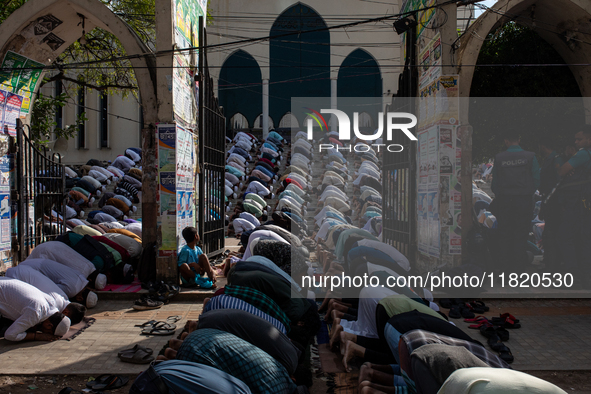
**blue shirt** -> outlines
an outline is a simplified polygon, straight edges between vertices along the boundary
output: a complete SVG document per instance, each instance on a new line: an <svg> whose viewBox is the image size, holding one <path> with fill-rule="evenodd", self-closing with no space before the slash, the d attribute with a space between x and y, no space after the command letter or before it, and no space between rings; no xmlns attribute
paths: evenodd
<svg viewBox="0 0 591 394"><path fill-rule="evenodd" d="M198 263L199 256L203 253L201 248L197 246L193 249L188 246L189 245L185 245L181 248L181 252L178 255L178 266L181 266L183 264Z"/></svg>

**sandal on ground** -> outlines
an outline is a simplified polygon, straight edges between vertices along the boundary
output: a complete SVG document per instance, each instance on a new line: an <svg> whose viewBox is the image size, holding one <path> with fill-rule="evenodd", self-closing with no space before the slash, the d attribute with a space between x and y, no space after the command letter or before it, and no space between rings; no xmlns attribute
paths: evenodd
<svg viewBox="0 0 591 394"><path fill-rule="evenodd" d="M514 357L511 352L509 348L505 345L503 343L497 335L490 337L487 341L489 345L494 351L498 352L501 359L509 364L514 361Z"/></svg>
<svg viewBox="0 0 591 394"><path fill-rule="evenodd" d="M449 309L451 308L453 304L452 305L452 300L448 298L443 298L439 300L439 303L440 307L447 309Z"/></svg>
<svg viewBox="0 0 591 394"><path fill-rule="evenodd" d="M484 311L481 313L489 311L491 309L482 301L478 300L474 300L469 303L475 308L481 309ZM478 312L476 313L480 313L482 312Z"/></svg>
<svg viewBox="0 0 591 394"><path fill-rule="evenodd" d="M476 323L485 322L483 321L489 322L488 318L485 316L480 315L473 318L468 318L463 320L466 322Z"/></svg>
<svg viewBox="0 0 591 394"><path fill-rule="evenodd" d="M519 323L521 321L509 313L505 313L503 314L502 314L498 317L494 317L490 320L495 323L499 323L504 322L508 319L515 323Z"/></svg>
<svg viewBox="0 0 591 394"><path fill-rule="evenodd" d="M119 352L118 353L119 358L123 353L134 353L138 351L139 350L141 350L151 355L153 353L152 349L144 347L144 346L137 344L132 348L126 349L125 349Z"/></svg>
<svg viewBox="0 0 591 394"><path fill-rule="evenodd" d="M145 349L138 349L134 352L125 352L119 355L120 361L136 364L148 364L154 360L154 358L152 355L152 349L148 349L144 348Z"/></svg>
<svg viewBox="0 0 591 394"><path fill-rule="evenodd" d="M505 341L509 340L509 332L505 329L491 324L489 325L484 325L479 328L481 334L486 337L489 338L494 336L497 335L501 341Z"/></svg>
<svg viewBox="0 0 591 394"><path fill-rule="evenodd" d="M95 385L105 383L110 376L113 376L109 374L104 374L97 376L94 380L87 382L86 383L86 387L89 388L93 388Z"/></svg>
<svg viewBox="0 0 591 394"><path fill-rule="evenodd" d="M466 318L474 318L475 316L476 315L472 312L470 308L466 306L466 304L464 305L460 305L460 311L461 317Z"/></svg>
<svg viewBox="0 0 591 394"><path fill-rule="evenodd" d="M173 324L181 320L183 316L177 315L174 316L169 316L166 320L167 323Z"/></svg>
<svg viewBox="0 0 591 394"><path fill-rule="evenodd" d="M112 390L120 388L124 386L129 380L129 378L116 375L109 375L107 380L103 383L99 383L92 386L92 390L95 391L108 390Z"/></svg>
<svg viewBox="0 0 591 394"><path fill-rule="evenodd" d="M462 317L461 311L459 305L452 305L448 314L450 318L453 318L458 319Z"/></svg>
<svg viewBox="0 0 591 394"><path fill-rule="evenodd" d="M174 334L177 325L164 322L158 322L151 327L143 329L141 333L143 335L150 335L163 336L170 335Z"/></svg>
<svg viewBox="0 0 591 394"><path fill-rule="evenodd" d="M135 301L134 306L133 304L133 309L138 310L148 310L157 309L161 308L164 303L160 301L154 301L148 298L142 298L142 299Z"/></svg>

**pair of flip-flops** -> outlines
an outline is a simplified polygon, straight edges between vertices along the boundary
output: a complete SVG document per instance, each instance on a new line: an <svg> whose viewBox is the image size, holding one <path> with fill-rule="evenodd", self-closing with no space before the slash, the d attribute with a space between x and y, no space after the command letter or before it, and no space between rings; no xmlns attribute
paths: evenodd
<svg viewBox="0 0 591 394"><path fill-rule="evenodd" d="M144 329L141 332L142 335L153 335L160 336L173 335L177 327L175 323L179 321L181 318L181 316L169 316L166 321L158 321L152 320L136 326Z"/></svg>
<svg viewBox="0 0 591 394"><path fill-rule="evenodd" d="M121 376L117 375L105 374L99 376L93 380L86 383L86 386L94 391L112 390L120 388L124 386L128 383L129 379L128 377Z"/></svg>
<svg viewBox="0 0 591 394"><path fill-rule="evenodd" d="M509 364L514 361L514 357L511 352L509 348L504 344L499 336L496 333L489 336L487 342L490 347L495 351L499 353L499 357L504 361Z"/></svg>
<svg viewBox="0 0 591 394"><path fill-rule="evenodd" d="M125 362L137 364L148 364L154 360L153 354L153 350L137 344L132 348L123 350L118 353L118 357Z"/></svg>
<svg viewBox="0 0 591 394"><path fill-rule="evenodd" d="M493 317L491 320L492 323L508 329L517 329L521 327L520 323L519 325L519 320L509 313L505 313L503 314L502 314L498 317Z"/></svg>

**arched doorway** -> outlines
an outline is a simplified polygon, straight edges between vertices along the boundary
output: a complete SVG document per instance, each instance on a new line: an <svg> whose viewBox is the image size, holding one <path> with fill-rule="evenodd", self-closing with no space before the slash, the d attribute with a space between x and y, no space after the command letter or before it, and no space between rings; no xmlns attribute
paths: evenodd
<svg viewBox="0 0 591 394"><path fill-rule="evenodd" d="M254 122L253 128L256 129L262 129L262 114L259 114L259 116L257 116ZM269 128L270 130L274 128L274 124L273 120L269 115L268 120Z"/></svg>
<svg viewBox="0 0 591 394"><path fill-rule="evenodd" d="M270 79L269 83L270 109L270 116L275 119L280 119L286 113L290 111L291 103L291 97L330 97L330 32L326 30L274 38L270 40ZM322 17L310 7L301 3L297 3L286 10L276 19L270 32L271 37L293 32L315 30L327 26Z"/></svg>
<svg viewBox="0 0 591 394"><path fill-rule="evenodd" d="M220 106L224 108L225 113L230 114L234 114L240 112L246 119L248 124L254 124L256 116L262 112L262 87L261 70L256 60L248 53L243 50L238 50L230 55L225 61L220 72L218 87L218 94ZM228 118L227 129L231 129L234 127Z"/></svg>
<svg viewBox="0 0 591 394"><path fill-rule="evenodd" d="M295 115L294 115L289 112L288 111L281 119L278 126L279 129L291 129L296 130L300 128L299 123Z"/></svg>
<svg viewBox="0 0 591 394"><path fill-rule="evenodd" d="M230 117L228 122L229 128L229 129L234 131L247 130L249 129L249 123L247 119L244 115L240 113L235 113L231 118Z"/></svg>

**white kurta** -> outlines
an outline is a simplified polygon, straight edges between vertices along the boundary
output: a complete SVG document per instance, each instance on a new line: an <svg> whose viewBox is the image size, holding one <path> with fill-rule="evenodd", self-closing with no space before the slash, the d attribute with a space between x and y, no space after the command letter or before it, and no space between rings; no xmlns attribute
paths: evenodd
<svg viewBox="0 0 591 394"><path fill-rule="evenodd" d="M1 315L15 322L6 330L4 338L11 341L22 341L26 336L26 330L42 322L59 311L50 304L51 297L29 284L15 279L4 277L0 277L0 315Z"/></svg>

